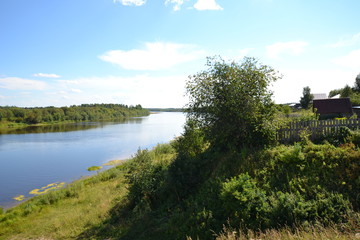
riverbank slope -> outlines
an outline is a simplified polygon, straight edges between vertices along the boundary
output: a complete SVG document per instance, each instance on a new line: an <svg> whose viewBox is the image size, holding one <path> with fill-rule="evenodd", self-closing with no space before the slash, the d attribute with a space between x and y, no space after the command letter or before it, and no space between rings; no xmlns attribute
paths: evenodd
<svg viewBox="0 0 360 240"><path fill-rule="evenodd" d="M0 239L187 239L217 239L221 240L244 239L275 239L324 239L358 239L360 218L358 214L351 209L347 198L342 195L318 195L315 202L301 197L301 193L295 194L277 192L276 195L271 195L271 190L266 194L266 186L256 179L260 176L264 179L272 180L286 175L290 179L294 172L298 181L293 187L312 187L311 183L301 183L301 179L311 179L312 174L336 172L344 177L340 180L335 178L332 182L317 183L323 187L327 184L344 187L341 191L345 192L348 187L354 189L355 183L343 183L350 170L354 168L360 152L352 145L337 148L328 144L316 145L310 143L300 146L278 146L260 154L264 157L258 164L250 161L261 155L245 154L239 155L227 154L217 155L213 152L206 154L208 161L201 164L198 159L186 163L187 172L177 172L184 167L175 162L178 157L176 142L171 144L160 144L151 151L141 150L130 160L108 170L70 184L66 187L34 198L0 215ZM344 172L334 165L334 159L339 158L339 154L343 154L341 159L350 163ZM262 225L271 214L277 217L271 219L270 225L262 230L254 228L258 219ZM310 162L317 163L319 158L325 159L316 169ZM250 169L258 169L251 173L239 173ZM303 171L298 170L290 171L288 164ZM329 152L325 157L334 156L327 160L320 153ZM296 223L291 224L291 216L296 217ZM192 188L184 188L186 183L191 183ZM201 180L205 173L208 177L206 181ZM247 198L237 198L240 193ZM180 178L181 174L186 174L186 178ZM244 223L239 217L247 219ZM264 165L264 158L269 164ZM173 182L175 174L177 183ZM306 160L311 155L313 159ZM212 172L208 175L210 167Z"/></svg>

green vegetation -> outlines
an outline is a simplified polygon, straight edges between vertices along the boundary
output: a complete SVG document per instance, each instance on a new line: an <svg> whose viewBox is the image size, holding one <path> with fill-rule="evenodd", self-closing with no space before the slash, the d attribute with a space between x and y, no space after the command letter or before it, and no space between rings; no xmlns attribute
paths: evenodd
<svg viewBox="0 0 360 240"><path fill-rule="evenodd" d="M174 147L178 149L190 139L181 138L182 143L176 141L171 144L158 145L153 151L139 150L131 160L92 177L75 182L62 189L35 197L0 215L0 239L46 238L55 239L184 239L188 236L194 239L215 239L214 232L218 239L250 239L256 236L262 239L270 239L274 236L285 236L289 239L309 239L310 235L317 239L324 239L324 236L338 236L332 239L353 239L360 223L360 217L356 212L359 208L358 196L360 183L358 158L360 154L355 145L351 144L335 147L328 143L317 145L304 141L293 146L278 146L257 152L219 153L206 146L186 168L191 171L181 180L173 177L179 158ZM196 171L200 165L202 171Z"/></svg>
<svg viewBox="0 0 360 240"><path fill-rule="evenodd" d="M66 187L37 196L11 209L4 211L0 208L0 239L96 239L96 236L92 234L95 228L111 228L112 224L117 222L122 223L110 231L114 234L112 237L123 235L126 231L128 227L128 223L119 219L115 219L114 213L120 210L126 203L129 184L130 171L145 155L150 159L153 164L162 164L169 163L174 156L174 149L169 145L158 145L153 151L139 150L134 159L90 177L68 184ZM106 232L97 234L106 236Z"/></svg>
<svg viewBox="0 0 360 240"><path fill-rule="evenodd" d="M351 102L353 106L357 106L360 105L360 74L355 78L355 82L353 87L348 86L350 85L345 85L345 87L344 88L331 90L329 93L329 97L332 97L336 95L341 95L339 96L343 98L345 97L349 97Z"/></svg>
<svg viewBox="0 0 360 240"><path fill-rule="evenodd" d="M268 90L268 86L281 77L275 70L268 66L260 64L253 58L246 58L240 63L232 62L228 63L220 58L208 58L207 65L208 69L191 76L186 87L190 100L188 106L188 114L189 120L194 122L199 128L203 129L207 139L212 144L218 144L222 148L250 146L262 146L268 144L274 140L275 132L271 123L273 119L275 108L274 104L271 100L272 93Z"/></svg>
<svg viewBox="0 0 360 240"><path fill-rule="evenodd" d="M102 166L92 166L87 169L89 171L98 171L102 169Z"/></svg>
<svg viewBox="0 0 360 240"><path fill-rule="evenodd" d="M147 108L147 110L154 112L184 112L184 109L180 108Z"/></svg>
<svg viewBox="0 0 360 240"><path fill-rule="evenodd" d="M273 239L357 239L360 232L360 160L360 130L352 131L345 129L339 135L326 138L316 144L310 141L304 133L300 142L287 146L278 144L273 137L276 130L272 123L279 118L299 118L314 117L304 113L297 117L290 117L293 113L283 106L276 106L270 101L271 93L266 88L278 76L273 69L257 63L254 59L246 58L242 63L226 62L218 58L210 58L208 64L209 69L190 77L187 86L190 102L188 106L188 119L182 135L169 144L158 145L152 151L139 149L133 158L107 171L101 172L95 176L70 184L64 188L36 197L0 215L0 238L6 239L39 238L66 239Z"/></svg>
<svg viewBox="0 0 360 240"><path fill-rule="evenodd" d="M306 86L308 87L304 87L303 91L303 95L300 100L300 104L303 109L309 109L310 107L310 105L314 97L313 96L311 93L311 91L310 87Z"/></svg>
<svg viewBox="0 0 360 240"><path fill-rule="evenodd" d="M35 108L3 107L0 107L0 128L23 127L36 124L45 123L50 123L88 121L118 120L129 117L149 115L149 111L140 107L142 105L130 106L119 104L83 104L79 106L62 107L60 108L53 107Z"/></svg>

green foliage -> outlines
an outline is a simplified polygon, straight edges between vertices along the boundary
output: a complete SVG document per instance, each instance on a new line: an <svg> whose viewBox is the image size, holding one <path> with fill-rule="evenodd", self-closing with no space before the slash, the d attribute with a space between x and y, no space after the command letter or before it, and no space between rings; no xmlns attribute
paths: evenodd
<svg viewBox="0 0 360 240"><path fill-rule="evenodd" d="M280 146L267 151L263 157L268 160L264 168L258 171L258 181L265 187L267 191L273 191L292 192L301 194L306 199L314 199L319 193L326 192L331 192L343 194L345 198L349 199L355 209L359 209L358 194L360 191L359 179L360 173L360 152L355 149L354 145L350 144L346 144L341 147L336 147L330 144L317 145L310 143L303 146L299 144L292 146Z"/></svg>
<svg viewBox="0 0 360 240"><path fill-rule="evenodd" d="M286 225L290 226L303 225L320 221L324 224L339 223L346 221L346 218L350 212L350 204L341 194L333 193L319 193L312 199L307 200L303 195L298 192L295 193L281 192L280 191L275 193L269 198L271 207L269 208L271 222L280 225Z"/></svg>
<svg viewBox="0 0 360 240"><path fill-rule="evenodd" d="M143 108L139 105L129 107L121 104L84 104L77 106L54 108L56 107L32 108L6 107L0 107L0 121L5 120L11 122L24 123L28 124L49 123L67 121L89 121L104 120L121 119L125 117L149 115L149 111Z"/></svg>
<svg viewBox="0 0 360 240"><path fill-rule="evenodd" d="M357 131L352 131L350 136L347 137L347 142L351 142L352 143L357 147L359 148L360 146L360 130L355 130Z"/></svg>
<svg viewBox="0 0 360 240"><path fill-rule="evenodd" d="M360 92L360 74L358 74L355 80L354 89L354 91L359 92Z"/></svg>
<svg viewBox="0 0 360 240"><path fill-rule="evenodd" d="M262 146L268 144L274 139L275 131L270 123L273 118L275 106L271 100L272 93L267 89L271 83L280 78L275 70L268 66L259 64L254 58L246 58L240 63L232 62L228 63L219 57L208 58L207 65L208 69L191 76L186 85L186 89L190 99L188 106L188 117L197 123L200 128L204 130L206 138L211 144L216 145L224 149L228 149L232 147L251 146Z"/></svg>
<svg viewBox="0 0 360 240"><path fill-rule="evenodd" d="M310 108L310 104L313 99L313 94L312 96L311 91L310 86L309 88L308 86L303 88L303 95L300 100L300 104L303 109L308 109Z"/></svg>
<svg viewBox="0 0 360 240"><path fill-rule="evenodd" d="M335 96L340 94L342 90L343 89L333 89L335 90L331 90L329 93L328 97L331 98Z"/></svg>
<svg viewBox="0 0 360 240"><path fill-rule="evenodd" d="M246 228L255 229L263 229L264 227L269 225L269 221L268 217L269 213L269 205L265 191L257 187L256 180L252 179L248 174L240 174L239 176L232 178L224 183L223 184L221 192L221 198L223 201L223 207L226 212L226 216L228 216L231 225L240 225Z"/></svg>
<svg viewBox="0 0 360 240"><path fill-rule="evenodd" d="M325 141L326 141L336 146L338 146L345 143L351 139L352 132L348 127L342 126L338 128L340 129L331 129L333 130L329 132L331 133L322 134L324 135L320 136L313 140L315 143L319 143Z"/></svg>
<svg viewBox="0 0 360 240"><path fill-rule="evenodd" d="M185 124L184 128L184 132L181 136L177 138L173 145L180 158L192 158L200 154L205 150L207 146L204 133L197 125L195 121L189 120Z"/></svg>
<svg viewBox="0 0 360 240"><path fill-rule="evenodd" d="M156 201L165 181L168 163L162 162L155 163L153 158L148 150L139 150L138 151L131 161L127 166L127 172L125 176L129 185L129 191L128 198L130 202L131 208L133 208L134 212L140 215L149 211L153 208ZM168 153L170 149L163 146L158 148L158 155L160 151L164 151Z"/></svg>
<svg viewBox="0 0 360 240"><path fill-rule="evenodd" d="M356 106L360 105L360 75L358 75L355 80L354 87L351 88L349 85L345 85L345 87L340 89L331 90L329 94L329 97L332 97L336 95L340 94L340 97L349 97L352 105L355 106Z"/></svg>
<svg viewBox="0 0 360 240"><path fill-rule="evenodd" d="M170 188L174 191L178 199L180 199L196 190L196 188L203 179L206 171L199 171L205 163L206 159L202 155L208 147L203 131L197 127L195 121L189 120L186 124L184 128L184 133L178 138L174 141L173 145L177 153L176 157L169 167L169 184ZM208 160L206 164L211 164Z"/></svg>
<svg viewBox="0 0 360 240"><path fill-rule="evenodd" d="M344 98L349 97L353 94L351 93L353 93L351 87L348 85L347 85L341 90L340 97Z"/></svg>
<svg viewBox="0 0 360 240"><path fill-rule="evenodd" d="M103 166L92 166L87 169L89 171L98 171L103 168L101 167Z"/></svg>

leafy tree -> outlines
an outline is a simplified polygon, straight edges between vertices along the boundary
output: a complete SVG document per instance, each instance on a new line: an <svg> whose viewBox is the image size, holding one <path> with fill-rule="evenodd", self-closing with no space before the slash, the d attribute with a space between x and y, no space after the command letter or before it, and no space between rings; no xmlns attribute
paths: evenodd
<svg viewBox="0 0 360 240"><path fill-rule="evenodd" d="M331 98L341 93L342 89L335 89L330 91L328 96L330 97L328 98Z"/></svg>
<svg viewBox="0 0 360 240"><path fill-rule="evenodd" d="M352 95L352 90L350 86L348 85L346 85L342 90L340 94L340 95L342 98L349 97Z"/></svg>
<svg viewBox="0 0 360 240"><path fill-rule="evenodd" d="M312 96L311 91L310 86L309 88L308 86L303 88L303 95L300 100L300 104L302 108L307 109L310 107L310 104L313 99L313 94Z"/></svg>
<svg viewBox="0 0 360 240"><path fill-rule="evenodd" d="M270 84L280 78L279 74L272 68L268 66L260 64L253 58L245 58L239 63L233 61L228 63L220 57L208 57L206 66L209 68L189 77L186 85L187 95L189 96L188 115L189 120L196 122L199 127L204 130L206 138L211 144L219 147L224 150L233 147L241 147L246 146L250 147L261 146L269 143L273 140L275 132L271 124L275 110L275 106L271 99L272 93L268 88Z"/></svg>
<svg viewBox="0 0 360 240"><path fill-rule="evenodd" d="M355 82L354 91L359 92L360 92L360 74L358 75L357 76L355 80Z"/></svg>

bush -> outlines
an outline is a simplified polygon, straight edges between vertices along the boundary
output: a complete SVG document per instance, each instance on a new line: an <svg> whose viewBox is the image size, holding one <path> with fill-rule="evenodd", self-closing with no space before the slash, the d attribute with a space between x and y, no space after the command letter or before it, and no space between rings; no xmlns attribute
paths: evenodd
<svg viewBox="0 0 360 240"><path fill-rule="evenodd" d="M195 192L199 184L203 181L205 172L206 172L211 168L209 163L203 155L208 146L205 140L204 133L197 126L194 121L187 121L185 126L183 135L176 139L173 144L174 148L176 149L177 155L174 161L169 165L169 187L175 194L177 199L179 200L185 197L189 194ZM206 162L209 164L206 166Z"/></svg>
<svg viewBox="0 0 360 240"><path fill-rule="evenodd" d="M336 147L328 143L320 145L309 143L307 145L281 146L266 151L263 157L266 164L263 168L257 171L257 178L260 184L268 191L274 190L285 192L298 192L308 199L314 199L318 192L324 190L328 192L340 193L350 200L355 209L359 209L358 194L360 191L360 161L360 152L356 150L352 144L345 144L340 147Z"/></svg>
<svg viewBox="0 0 360 240"><path fill-rule="evenodd" d="M189 77L186 86L186 90L190 100L188 106L188 118L196 122L205 133L206 139L213 145L217 146L225 151L231 149L245 147L259 147L273 143L276 132L271 121L274 117L275 110L275 106L271 99L272 93L268 88L273 82L280 78L279 74L271 67L258 63L258 61L252 58L244 58L242 62L227 62L219 57L207 58L207 69Z"/></svg>
<svg viewBox="0 0 360 240"><path fill-rule="evenodd" d="M298 193L279 192L273 193L270 198L271 208L271 222L273 223L273 227L284 226L291 226L306 225L310 223L314 224L315 222L319 221L323 224L340 223L345 222L350 212L350 207L351 205L348 200L345 200L341 194L323 192L318 194L312 199L307 200L305 196Z"/></svg>
<svg viewBox="0 0 360 240"><path fill-rule="evenodd" d="M150 211L154 205L158 196L159 191L162 187L165 180L167 169L167 165L161 163L153 164L152 160L151 155L148 150L139 150L131 161L128 167L128 170L125 176L129 184L129 190L128 197L130 201L132 207L134 207L134 211L138 212L139 214Z"/></svg>
<svg viewBox="0 0 360 240"><path fill-rule="evenodd" d="M173 154L175 153L175 149L169 144L159 144L158 145L157 144L153 150L154 154L155 152L155 156L159 156L163 154Z"/></svg>
<svg viewBox="0 0 360 240"><path fill-rule="evenodd" d="M240 174L239 176L232 178L224 183L223 184L221 194L221 198L223 201L223 206L226 214L229 218L231 224L235 227L239 225L239 224L244 227L254 229L262 229L269 225L269 206L267 197L265 191L257 187L256 181L247 174Z"/></svg>
<svg viewBox="0 0 360 240"><path fill-rule="evenodd" d="M353 143L356 147L360 147L360 130L355 130L357 131L352 131L350 136L348 136L347 141Z"/></svg>
<svg viewBox="0 0 360 240"><path fill-rule="evenodd" d="M338 129L340 130L332 129L332 132L328 134L324 134L324 135L314 140L314 142L318 143L321 142L326 141L334 145L334 146L338 146L342 144L346 143L351 136L352 134L352 132L348 127L342 126Z"/></svg>

